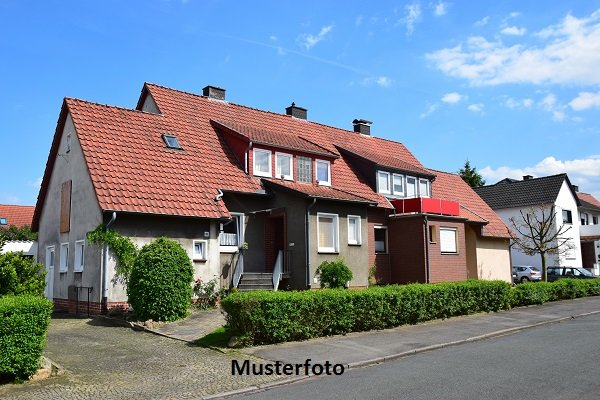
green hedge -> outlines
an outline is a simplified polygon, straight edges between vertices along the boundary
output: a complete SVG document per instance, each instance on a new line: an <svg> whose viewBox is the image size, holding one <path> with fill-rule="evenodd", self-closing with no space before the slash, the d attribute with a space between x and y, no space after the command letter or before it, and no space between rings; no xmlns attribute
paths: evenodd
<svg viewBox="0 0 600 400"><path fill-rule="evenodd" d="M238 292L229 296L220 303L227 314L227 321L230 328L241 336L243 342L250 344L263 344L306 339L323 336L394 327L399 325L486 311L495 311L510 308L510 285L500 281L469 281L453 283L396 285L359 290L327 290L292 292Z"/></svg>
<svg viewBox="0 0 600 400"><path fill-rule="evenodd" d="M46 335L52 310L52 303L47 299L35 296L25 295L21 296L5 296L0 298L0 375L18 379L25 379L37 371L42 353L45 345Z"/></svg>
<svg viewBox="0 0 600 400"><path fill-rule="evenodd" d="M225 312L228 326L246 344L264 344L307 339L356 331L363 331L388 328L436 319L482 312L505 310L511 307L529 305L579 297L600 295L600 279L586 280L564 279L553 283L542 282L521 284L512 289L508 283L501 281L471 281L451 283L395 285L358 290L324 289L315 291L279 292L256 291L252 292L237 292L222 300L221 304Z"/></svg>

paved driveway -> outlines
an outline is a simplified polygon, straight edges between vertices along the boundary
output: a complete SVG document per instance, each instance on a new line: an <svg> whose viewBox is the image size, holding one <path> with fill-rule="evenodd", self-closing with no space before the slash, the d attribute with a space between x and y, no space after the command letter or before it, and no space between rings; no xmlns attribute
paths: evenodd
<svg viewBox="0 0 600 400"><path fill-rule="evenodd" d="M275 380L271 377L231 377L231 360L255 359L251 356L239 354L224 354L208 349L193 347L187 343L143 332L136 332L128 328L107 326L95 320L88 319L54 318L50 325L46 355L68 371L65 375L38 382L0 386L0 399L129 399L133 398L170 399L198 398L204 395L232 390Z"/></svg>

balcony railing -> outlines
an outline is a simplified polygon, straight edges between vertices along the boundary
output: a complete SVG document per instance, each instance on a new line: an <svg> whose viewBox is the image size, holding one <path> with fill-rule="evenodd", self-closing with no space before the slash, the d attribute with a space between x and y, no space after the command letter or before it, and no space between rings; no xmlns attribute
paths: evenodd
<svg viewBox="0 0 600 400"><path fill-rule="evenodd" d="M454 216L459 216L459 204L458 202L432 198L422 198L417 198L390 200L398 214L411 213L421 213L436 214Z"/></svg>
<svg viewBox="0 0 600 400"><path fill-rule="evenodd" d="M581 225L580 228L580 236L584 237L589 236L600 236L600 225Z"/></svg>

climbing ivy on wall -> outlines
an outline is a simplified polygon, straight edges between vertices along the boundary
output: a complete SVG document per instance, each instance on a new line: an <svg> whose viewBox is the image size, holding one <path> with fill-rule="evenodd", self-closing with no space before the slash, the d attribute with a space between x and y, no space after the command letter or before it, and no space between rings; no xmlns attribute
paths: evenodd
<svg viewBox="0 0 600 400"><path fill-rule="evenodd" d="M103 225L99 225L96 229L87 233L87 239L90 244L102 245L106 244L113 253L117 261L115 271L115 276L112 282L119 282L127 285L128 279L131 272L131 268L138 254L138 249L129 238L113 230L107 230Z"/></svg>

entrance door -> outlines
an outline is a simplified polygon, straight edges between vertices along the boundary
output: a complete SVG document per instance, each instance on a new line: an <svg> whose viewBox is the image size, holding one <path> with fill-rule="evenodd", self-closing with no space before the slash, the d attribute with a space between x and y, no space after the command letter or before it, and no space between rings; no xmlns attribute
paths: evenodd
<svg viewBox="0 0 600 400"><path fill-rule="evenodd" d="M53 301L53 292L54 274L55 252L55 246L48 246L46 249L46 260L45 264L46 274L46 279L45 277L46 283L45 294L48 299Z"/></svg>
<svg viewBox="0 0 600 400"><path fill-rule="evenodd" d="M285 231L285 214L268 217L266 226L265 239L265 250L266 272L273 272L276 259L279 251L285 251L286 236ZM283 257L284 265L286 261L286 257Z"/></svg>

